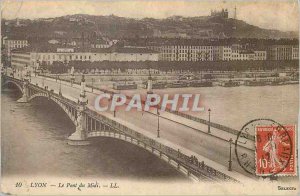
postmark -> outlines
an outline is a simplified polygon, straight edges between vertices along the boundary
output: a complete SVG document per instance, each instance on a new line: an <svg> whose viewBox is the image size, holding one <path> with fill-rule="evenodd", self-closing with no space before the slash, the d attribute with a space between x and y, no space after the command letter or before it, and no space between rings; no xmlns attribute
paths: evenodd
<svg viewBox="0 0 300 196"><path fill-rule="evenodd" d="M256 149L255 153L256 167L256 176L267 176L276 174L278 176L292 176L296 175L296 162L297 160L295 156L295 134L296 136L295 126L291 125L284 125L284 129L279 126L256 126L255 131L255 138Z"/></svg>
<svg viewBox="0 0 300 196"><path fill-rule="evenodd" d="M237 136L235 143L235 152L239 165L248 173L257 176L265 176L263 177L274 176L293 175L296 173L295 150L295 125L293 129L294 130L292 135L289 130L291 126L284 126L275 121L271 119L254 119L245 124L240 131ZM264 147L270 144L266 144L272 137L273 131L277 136L277 141L281 144L276 148L280 148L279 152L271 151L273 153L270 157L270 152L268 148ZM275 168L270 167L274 165L273 158L274 153L281 157L278 161L282 164L278 164ZM290 164L295 164L288 170ZM287 145L283 149L283 142ZM293 169L294 173L287 173ZM244 146L249 148L240 148ZM265 132L262 130L269 130ZM266 168L264 170L260 167ZM262 129L263 126L266 129ZM265 166L267 162L268 166ZM265 134L267 135L265 139Z"/></svg>

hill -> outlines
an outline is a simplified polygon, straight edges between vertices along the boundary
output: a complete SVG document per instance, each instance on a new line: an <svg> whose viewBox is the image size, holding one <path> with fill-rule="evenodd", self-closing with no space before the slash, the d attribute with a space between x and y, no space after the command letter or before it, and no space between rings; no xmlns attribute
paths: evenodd
<svg viewBox="0 0 300 196"><path fill-rule="evenodd" d="M67 37L65 38L75 37L79 38L83 36L88 37L97 35L115 39L142 37L171 37L194 38L223 38L227 37L240 38L269 38L273 39L284 38L298 38L298 32L284 32L276 30L270 30L251 25L241 20L237 20L229 18L207 16L195 17L187 17L175 16L163 19L145 18L141 19L137 19L114 16L115 15L103 16L98 16L78 14L53 18L30 20L19 20L19 24L16 26L16 20L2 20L2 31L4 36L7 35L26 36L32 39L35 37L43 37L47 38L52 37Z"/></svg>

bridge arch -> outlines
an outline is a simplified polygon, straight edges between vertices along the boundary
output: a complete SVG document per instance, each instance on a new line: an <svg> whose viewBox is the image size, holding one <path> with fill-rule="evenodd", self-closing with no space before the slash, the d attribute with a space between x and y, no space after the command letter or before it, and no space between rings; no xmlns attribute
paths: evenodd
<svg viewBox="0 0 300 196"><path fill-rule="evenodd" d="M88 133L87 137L91 139L100 137L103 138L111 138L116 140L120 140L124 142L129 143L137 147L145 150L151 153L152 155L157 157L164 161L170 166L176 169L177 169L177 171L182 173L194 181L204 180L205 181L213 181L207 176L203 175L197 176L190 171L184 164L182 164L172 157L158 149L159 148L152 147L144 142L134 138L121 132L113 131L108 131L105 130L101 131L93 131Z"/></svg>
<svg viewBox="0 0 300 196"><path fill-rule="evenodd" d="M28 102L29 102L35 99L40 98L48 98L46 99L50 100L55 103L66 113L69 118L73 123L75 125L76 125L77 111L73 110L73 113L71 108L70 110L70 107L67 107L67 105L63 104L60 100L48 95L47 93L37 93L35 94L30 97L29 96Z"/></svg>
<svg viewBox="0 0 300 196"><path fill-rule="evenodd" d="M23 94L23 87L21 86L22 85L12 80L5 80L5 81L2 85L2 87L4 87L8 85L8 84L12 84L17 87L22 94Z"/></svg>

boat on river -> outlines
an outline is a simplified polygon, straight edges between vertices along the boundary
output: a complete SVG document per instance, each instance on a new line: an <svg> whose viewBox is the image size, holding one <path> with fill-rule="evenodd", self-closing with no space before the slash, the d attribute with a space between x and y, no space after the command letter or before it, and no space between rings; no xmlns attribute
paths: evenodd
<svg viewBox="0 0 300 196"><path fill-rule="evenodd" d="M169 83L167 84L166 87L171 88L179 88L188 87L188 83L183 81L175 81L177 82Z"/></svg>
<svg viewBox="0 0 300 196"><path fill-rule="evenodd" d="M114 83L113 85L113 89L118 90L126 90L137 89L137 84L133 82L134 83Z"/></svg>
<svg viewBox="0 0 300 196"><path fill-rule="evenodd" d="M240 83L237 81L230 80L228 81L224 81L220 83L220 86L227 87L233 87L240 86Z"/></svg>
<svg viewBox="0 0 300 196"><path fill-rule="evenodd" d="M190 83L189 81L189 86L192 87L212 87L213 85L214 84L210 81L191 81Z"/></svg>
<svg viewBox="0 0 300 196"><path fill-rule="evenodd" d="M156 82L152 84L152 89L162 89L166 88L167 84L166 82ZM147 89L148 85L148 84L147 80L146 82L143 82L143 88Z"/></svg>
<svg viewBox="0 0 300 196"><path fill-rule="evenodd" d="M245 86L263 86L268 85L268 82L263 80L247 80L249 81L245 81Z"/></svg>

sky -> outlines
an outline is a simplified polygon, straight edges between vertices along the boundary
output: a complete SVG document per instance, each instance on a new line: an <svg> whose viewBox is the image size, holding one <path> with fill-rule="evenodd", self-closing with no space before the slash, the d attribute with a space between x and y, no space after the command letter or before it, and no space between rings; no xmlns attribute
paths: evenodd
<svg viewBox="0 0 300 196"><path fill-rule="evenodd" d="M269 29L275 29L285 31L298 31L299 27L298 22L299 18L298 11L298 5L297 0L237 0L233 1L205 0L146 0L84 0L47 0L1 0L1 11L2 17L6 19L25 18L29 19L44 18L48 18L74 14L109 15L113 14L117 16L135 18L143 18L147 17L158 18L165 18L171 16L178 15L186 17L201 16L209 15L212 9L217 9L228 8L231 17L233 17L235 5L237 9L237 18L245 21L250 24Z"/></svg>

